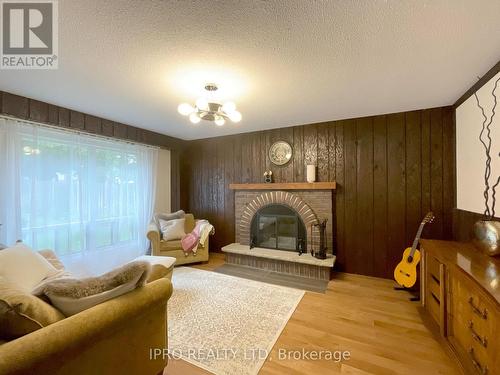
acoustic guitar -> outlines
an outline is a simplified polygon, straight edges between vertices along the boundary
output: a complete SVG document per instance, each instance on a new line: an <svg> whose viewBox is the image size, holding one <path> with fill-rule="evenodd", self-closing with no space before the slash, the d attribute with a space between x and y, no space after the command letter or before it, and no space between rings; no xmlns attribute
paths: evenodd
<svg viewBox="0 0 500 375"><path fill-rule="evenodd" d="M416 249L424 227L428 223L432 223L435 217L432 212L428 212L422 221L420 225L413 243L412 247L407 248L404 250L401 262L397 265L394 271L394 278L398 284L406 288L412 287L416 283L417 277L417 266L421 258L420 251Z"/></svg>

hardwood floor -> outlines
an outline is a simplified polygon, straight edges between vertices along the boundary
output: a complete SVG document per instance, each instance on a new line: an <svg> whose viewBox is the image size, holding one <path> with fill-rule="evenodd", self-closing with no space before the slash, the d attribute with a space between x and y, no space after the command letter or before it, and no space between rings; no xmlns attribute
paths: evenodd
<svg viewBox="0 0 500 375"><path fill-rule="evenodd" d="M409 302L407 293L393 290L394 281L344 273L337 273L330 282L326 294L307 292L289 321L259 373L264 375L287 374L424 374L460 374L459 370L424 323L419 311L419 302ZM304 349L309 350L350 351L350 359L337 363L331 360L307 360L279 359L278 349L291 351ZM209 373L182 360L169 362L163 375L196 375ZM211 254L209 263L194 266L201 269L211 270L224 263L223 254Z"/></svg>

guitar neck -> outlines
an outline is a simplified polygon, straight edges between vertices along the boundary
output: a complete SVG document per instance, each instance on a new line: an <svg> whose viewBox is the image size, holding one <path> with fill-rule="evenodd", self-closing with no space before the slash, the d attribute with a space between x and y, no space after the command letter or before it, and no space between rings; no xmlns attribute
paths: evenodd
<svg viewBox="0 0 500 375"><path fill-rule="evenodd" d="M409 255L413 256L417 247L418 243L422 233L425 224L423 221L420 225L414 240L412 246L411 254Z"/></svg>

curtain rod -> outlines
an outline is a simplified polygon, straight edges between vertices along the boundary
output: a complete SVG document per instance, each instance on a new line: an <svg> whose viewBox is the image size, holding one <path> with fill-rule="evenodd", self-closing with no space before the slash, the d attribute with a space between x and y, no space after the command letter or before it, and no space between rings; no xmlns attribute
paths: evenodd
<svg viewBox="0 0 500 375"><path fill-rule="evenodd" d="M136 142L113 137L90 133L76 129L62 127L34 121L18 118L13 116L9 116L4 114L0 114L0 118L11 120L49 129L56 130L63 132L71 133L81 135L92 137L104 140L108 140L116 142L130 144L135 145L139 145L156 149L164 149L159 146L155 146L140 142Z"/></svg>

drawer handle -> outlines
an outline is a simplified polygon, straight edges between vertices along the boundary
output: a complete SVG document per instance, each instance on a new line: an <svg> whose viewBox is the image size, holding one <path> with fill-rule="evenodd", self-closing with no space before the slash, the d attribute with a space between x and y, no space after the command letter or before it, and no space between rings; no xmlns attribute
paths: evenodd
<svg viewBox="0 0 500 375"><path fill-rule="evenodd" d="M487 347L487 339L485 336L484 338L479 335L474 329L473 322L471 321L469 321L469 329L473 338L477 341L485 348Z"/></svg>
<svg viewBox="0 0 500 375"><path fill-rule="evenodd" d="M488 373L488 367L486 366L483 367L477 360L475 357L473 348L470 348L469 350L469 354L472 362L474 366L478 371L480 373L483 375L487 375Z"/></svg>
<svg viewBox="0 0 500 375"><path fill-rule="evenodd" d="M473 297L470 297L468 301L470 306L471 306L472 311L481 317L486 320L488 316L488 312L486 308L482 311L476 306L474 304Z"/></svg>

